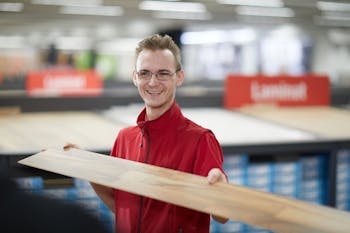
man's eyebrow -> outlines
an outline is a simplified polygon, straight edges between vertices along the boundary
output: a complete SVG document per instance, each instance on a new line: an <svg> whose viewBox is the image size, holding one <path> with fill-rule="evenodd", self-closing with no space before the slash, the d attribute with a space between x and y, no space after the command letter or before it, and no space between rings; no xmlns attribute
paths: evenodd
<svg viewBox="0 0 350 233"><path fill-rule="evenodd" d="M158 72L161 71L165 71L170 72L170 70L166 69L159 69Z"/></svg>

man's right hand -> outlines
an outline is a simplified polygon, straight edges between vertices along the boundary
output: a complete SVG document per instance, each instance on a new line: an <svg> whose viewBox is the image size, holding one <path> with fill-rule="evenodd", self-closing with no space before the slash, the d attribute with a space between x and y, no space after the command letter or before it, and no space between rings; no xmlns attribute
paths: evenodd
<svg viewBox="0 0 350 233"><path fill-rule="evenodd" d="M79 149L81 148L77 145L72 143L68 143L62 148L66 151L72 148Z"/></svg>
<svg viewBox="0 0 350 233"><path fill-rule="evenodd" d="M93 183L94 182L89 182L97 194L102 200L110 209L113 212L115 212L114 195L114 191L112 188L97 184ZM66 151L72 148L79 149L81 148L77 145L72 143L68 143L62 148Z"/></svg>

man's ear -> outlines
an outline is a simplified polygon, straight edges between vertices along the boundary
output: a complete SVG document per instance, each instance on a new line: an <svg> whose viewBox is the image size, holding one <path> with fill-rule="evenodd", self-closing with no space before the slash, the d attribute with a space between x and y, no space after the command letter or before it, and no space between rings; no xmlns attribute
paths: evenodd
<svg viewBox="0 0 350 233"><path fill-rule="evenodd" d="M185 78L185 74L183 70L181 68L181 70L177 72L177 78L176 83L177 87L181 86Z"/></svg>
<svg viewBox="0 0 350 233"><path fill-rule="evenodd" d="M133 83L137 88L137 82L136 71L133 71L132 80L133 78Z"/></svg>

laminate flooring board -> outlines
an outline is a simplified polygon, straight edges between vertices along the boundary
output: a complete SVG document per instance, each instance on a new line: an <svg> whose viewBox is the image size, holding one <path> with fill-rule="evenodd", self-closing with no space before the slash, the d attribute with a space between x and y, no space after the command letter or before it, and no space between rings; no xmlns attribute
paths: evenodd
<svg viewBox="0 0 350 233"><path fill-rule="evenodd" d="M293 199L240 186L224 183L208 184L205 177L145 164L103 155L76 149L72 149L68 151L48 150L20 160L21 164L81 179L152 198L192 209L225 217L272 230L276 232L291 233L348 233L350 228L350 213L319 205L304 202Z"/></svg>

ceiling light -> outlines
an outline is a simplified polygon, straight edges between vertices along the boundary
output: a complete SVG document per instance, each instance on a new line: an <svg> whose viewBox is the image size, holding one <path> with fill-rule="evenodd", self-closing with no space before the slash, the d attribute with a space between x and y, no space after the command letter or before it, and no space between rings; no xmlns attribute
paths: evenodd
<svg viewBox="0 0 350 233"><path fill-rule="evenodd" d="M283 1L279 0L217 0L218 3L221 4L237 5L252 6L273 7L282 7L284 6Z"/></svg>
<svg viewBox="0 0 350 233"><path fill-rule="evenodd" d="M318 4L317 5L318 9L325 11L350 11L350 3L332 2L328 2L320 1L316 3Z"/></svg>
<svg viewBox="0 0 350 233"><path fill-rule="evenodd" d="M159 18L172 19L194 20L208 20L212 19L212 15L210 13L206 12L201 13L185 12L157 12L153 14L153 17Z"/></svg>
<svg viewBox="0 0 350 233"><path fill-rule="evenodd" d="M18 12L22 11L23 7L23 3L17 3L3 2L5 3L0 3L0 11L11 12Z"/></svg>
<svg viewBox="0 0 350 233"><path fill-rule="evenodd" d="M181 44L206 44L225 43L227 42L235 44L245 44L250 43L255 40L257 36L255 30L248 28L241 28L243 29L229 30L220 30L206 31L188 32L184 32L181 36Z"/></svg>
<svg viewBox="0 0 350 233"><path fill-rule="evenodd" d="M109 16L119 16L123 15L123 8L122 8L118 6L62 6L60 10L61 15L62 14L67 14L86 15L90 15Z"/></svg>
<svg viewBox="0 0 350 233"><path fill-rule="evenodd" d="M186 12L206 12L206 6L200 3L190 2L174 2L154 1L144 1L139 4L139 9L144 10L160 11L164 11L171 12L169 11Z"/></svg>
<svg viewBox="0 0 350 233"><path fill-rule="evenodd" d="M258 16L281 17L294 17L295 14L293 10L289 8L279 8L259 7L255 7L239 6L241 7L237 7L236 12L237 10L237 14L241 15Z"/></svg>
<svg viewBox="0 0 350 233"><path fill-rule="evenodd" d="M56 5L61 6L78 5L101 5L103 4L103 0L31 0L32 5L33 4L42 5Z"/></svg>

